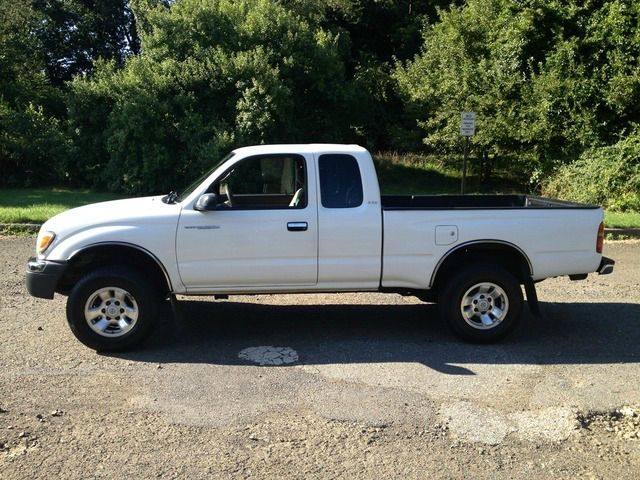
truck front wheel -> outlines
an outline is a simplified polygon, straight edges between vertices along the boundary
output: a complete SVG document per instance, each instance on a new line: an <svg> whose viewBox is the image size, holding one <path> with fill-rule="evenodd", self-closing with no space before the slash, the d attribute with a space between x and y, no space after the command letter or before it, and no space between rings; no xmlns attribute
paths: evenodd
<svg viewBox="0 0 640 480"><path fill-rule="evenodd" d="M481 343L494 341L503 337L515 327L521 316L523 297L519 282L511 273L499 266L488 264L477 264L469 267L450 279L441 294L439 304L442 315L452 329L459 335L468 340Z"/></svg>
<svg viewBox="0 0 640 480"><path fill-rule="evenodd" d="M85 345L97 351L117 351L129 348L141 341L148 334L155 319L158 303L158 297L143 276L136 271L125 267L114 267L101 268L84 276L73 288L68 298L66 312L69 325L76 338Z"/></svg>

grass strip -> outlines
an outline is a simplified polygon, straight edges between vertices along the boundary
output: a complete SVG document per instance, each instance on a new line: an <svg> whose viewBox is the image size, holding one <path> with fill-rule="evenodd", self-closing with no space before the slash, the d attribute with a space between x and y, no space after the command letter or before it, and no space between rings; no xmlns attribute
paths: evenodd
<svg viewBox="0 0 640 480"><path fill-rule="evenodd" d="M640 228L640 212L617 212L605 211L605 223L606 227L611 228Z"/></svg>
<svg viewBox="0 0 640 480"><path fill-rule="evenodd" d="M0 223L12 224L21 223L42 223L53 216L66 210L83 205L121 198L123 195L85 190L77 190L50 188L27 188L23 189L0 189Z"/></svg>

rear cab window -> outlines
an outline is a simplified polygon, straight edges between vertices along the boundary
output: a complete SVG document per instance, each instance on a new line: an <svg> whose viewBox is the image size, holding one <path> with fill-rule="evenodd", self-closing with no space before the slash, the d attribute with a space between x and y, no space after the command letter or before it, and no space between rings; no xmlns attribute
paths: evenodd
<svg viewBox="0 0 640 480"><path fill-rule="evenodd" d="M356 158L347 154L323 154L319 156L318 164L319 166L319 177L321 193L321 202L323 207L328 208L354 208L363 204L363 189L361 175Z"/></svg>

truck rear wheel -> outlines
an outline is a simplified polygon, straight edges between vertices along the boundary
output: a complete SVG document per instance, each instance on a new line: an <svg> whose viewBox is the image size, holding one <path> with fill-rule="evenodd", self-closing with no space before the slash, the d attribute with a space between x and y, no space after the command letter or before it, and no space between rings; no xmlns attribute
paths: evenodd
<svg viewBox="0 0 640 480"><path fill-rule="evenodd" d="M98 351L118 351L127 349L143 340L149 332L155 318L159 301L158 297L143 276L136 271L125 267L114 266L99 269L86 275L74 286L69 296L66 309L68 322L72 331L78 340L88 347Z"/></svg>
<svg viewBox="0 0 640 480"><path fill-rule="evenodd" d="M456 333L466 339L474 342L483 343L495 341L503 337L516 327L521 315L523 298L519 282L511 273L499 266L488 264L477 264L469 267L450 279L441 294L439 302L440 311L445 320Z"/></svg>

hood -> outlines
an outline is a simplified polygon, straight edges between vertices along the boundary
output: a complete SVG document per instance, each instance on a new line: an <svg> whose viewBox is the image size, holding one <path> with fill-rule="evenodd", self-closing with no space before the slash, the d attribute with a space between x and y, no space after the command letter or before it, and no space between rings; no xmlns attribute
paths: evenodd
<svg viewBox="0 0 640 480"><path fill-rule="evenodd" d="M180 204L166 204L161 201L163 196L152 196L95 203L68 210L51 218L43 224L40 231L53 231L59 240L81 231L100 226L119 225L138 225L150 223L163 223L176 222L180 209Z"/></svg>

